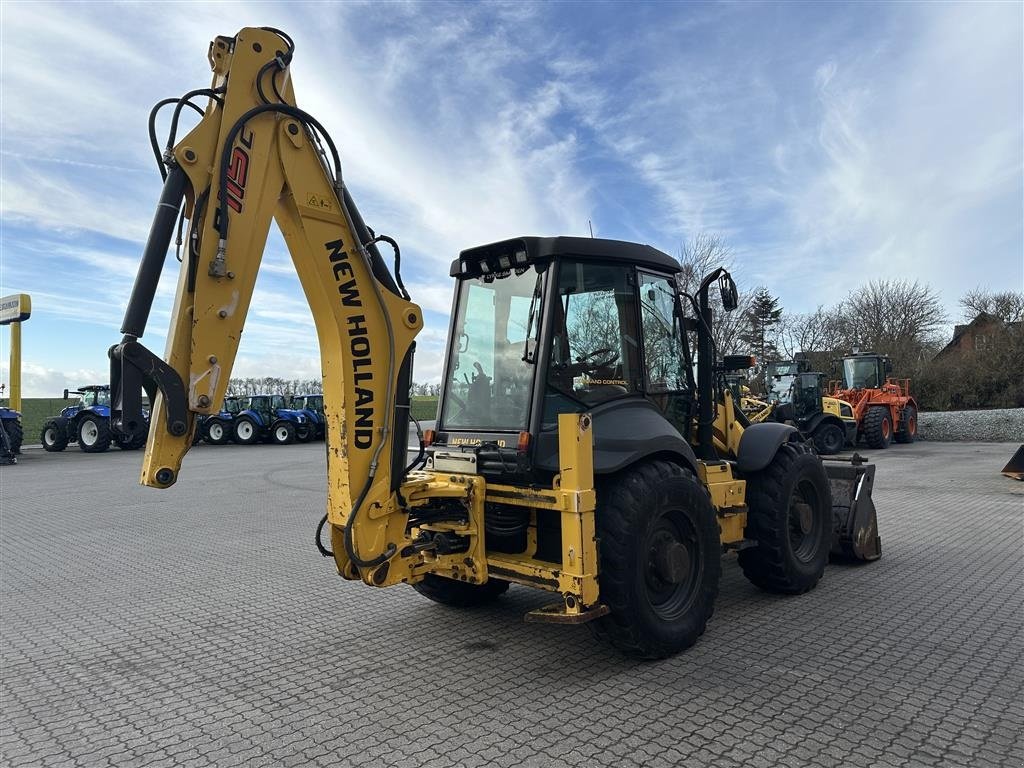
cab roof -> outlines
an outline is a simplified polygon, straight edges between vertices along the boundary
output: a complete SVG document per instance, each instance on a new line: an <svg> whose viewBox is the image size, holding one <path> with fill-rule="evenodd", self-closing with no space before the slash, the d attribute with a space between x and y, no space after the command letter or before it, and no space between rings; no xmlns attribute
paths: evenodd
<svg viewBox="0 0 1024 768"><path fill-rule="evenodd" d="M618 240L577 237L544 237L524 236L463 250L451 266L450 275L454 277L477 271L465 269L463 265L499 259L503 256L510 258L515 263L520 263L514 256L525 251L527 262L537 262L576 257L590 259L627 262L674 274L682 271L679 262L667 254L648 245Z"/></svg>

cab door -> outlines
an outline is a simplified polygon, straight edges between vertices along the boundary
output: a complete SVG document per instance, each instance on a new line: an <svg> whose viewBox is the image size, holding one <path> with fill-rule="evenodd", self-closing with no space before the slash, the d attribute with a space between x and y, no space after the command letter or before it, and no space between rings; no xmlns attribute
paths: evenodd
<svg viewBox="0 0 1024 768"><path fill-rule="evenodd" d="M684 438L688 438L692 397L686 369L685 338L682 332L674 280L668 276L640 271L638 283L643 361L643 387L648 399L660 409L665 417L680 433Z"/></svg>

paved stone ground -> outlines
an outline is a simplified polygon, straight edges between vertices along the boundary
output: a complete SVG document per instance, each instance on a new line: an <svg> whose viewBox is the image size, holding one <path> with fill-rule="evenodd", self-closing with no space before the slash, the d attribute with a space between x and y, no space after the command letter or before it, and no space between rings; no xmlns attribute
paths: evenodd
<svg viewBox="0 0 1024 768"><path fill-rule="evenodd" d="M180 485L162 492L136 486L140 454L25 453L19 466L0 469L2 564L0 761L5 765L284 766L324 763L339 766L1020 766L1024 755L1024 671L1021 660L1024 590L1021 569L1024 486L997 474L1016 445L927 443L878 452L877 502L885 556L875 565L830 567L818 590L795 599L769 596L751 587L728 559L716 616L696 648L662 663L634 663L598 643L586 630L523 624L522 613L547 601L538 593L516 587L494 607L465 614L431 604L407 588L376 590L340 580L312 548L312 531L323 505L323 446L199 447L189 455Z"/></svg>

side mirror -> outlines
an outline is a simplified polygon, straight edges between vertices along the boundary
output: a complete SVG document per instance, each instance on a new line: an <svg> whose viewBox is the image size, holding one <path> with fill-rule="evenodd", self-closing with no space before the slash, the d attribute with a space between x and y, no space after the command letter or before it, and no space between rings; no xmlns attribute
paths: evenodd
<svg viewBox="0 0 1024 768"><path fill-rule="evenodd" d="M65 400L69 399L69 391L66 387L63 391L63 399Z"/></svg>
<svg viewBox="0 0 1024 768"><path fill-rule="evenodd" d="M738 306L738 291L735 283L731 276L727 271L719 279L719 285L722 303L725 311L734 311Z"/></svg>
<svg viewBox="0 0 1024 768"><path fill-rule="evenodd" d="M893 369L893 366L891 360L885 358L884 365L884 370L886 374L891 373Z"/></svg>

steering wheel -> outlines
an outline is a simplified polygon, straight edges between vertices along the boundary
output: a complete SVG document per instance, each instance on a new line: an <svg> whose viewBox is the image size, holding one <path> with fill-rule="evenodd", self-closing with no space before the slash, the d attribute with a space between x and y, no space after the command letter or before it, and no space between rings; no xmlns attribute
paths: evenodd
<svg viewBox="0 0 1024 768"><path fill-rule="evenodd" d="M600 348L579 356L575 359L581 370L595 370L600 368L609 366L617 361L620 356L619 352L610 348Z"/></svg>

